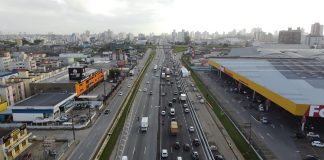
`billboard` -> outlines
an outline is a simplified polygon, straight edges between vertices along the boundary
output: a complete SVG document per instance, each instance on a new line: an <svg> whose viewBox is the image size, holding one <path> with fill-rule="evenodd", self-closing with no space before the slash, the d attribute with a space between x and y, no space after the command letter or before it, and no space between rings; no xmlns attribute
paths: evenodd
<svg viewBox="0 0 324 160"><path fill-rule="evenodd" d="M68 70L69 74L69 79L72 80L82 80L82 79L84 76L85 72L85 68L83 67L77 67L73 68L69 68Z"/></svg>

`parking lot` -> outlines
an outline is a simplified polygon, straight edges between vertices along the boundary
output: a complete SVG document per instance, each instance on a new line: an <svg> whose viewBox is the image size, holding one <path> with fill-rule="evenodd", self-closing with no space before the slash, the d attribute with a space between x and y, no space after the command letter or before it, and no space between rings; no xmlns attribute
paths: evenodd
<svg viewBox="0 0 324 160"><path fill-rule="evenodd" d="M253 91L243 86L239 90L237 83L228 77L224 76L220 79L216 72L209 72L197 71L201 78L217 99L224 104L226 113L230 114L232 118L243 131L248 138L250 129L252 132L251 138L265 156L265 157L281 159L300 159L306 155L314 155L318 157L324 157L323 148L312 147L309 138L297 139L295 135L301 130L301 117L294 116L282 108L272 103L266 108L266 101L262 96L255 93L253 101ZM313 118L313 120L309 120L306 126L306 131L311 131L312 128L315 133L319 133L323 137L323 129L318 123L324 121L322 120ZM310 123L314 127L310 127ZM288 156L287 153L291 153Z"/></svg>

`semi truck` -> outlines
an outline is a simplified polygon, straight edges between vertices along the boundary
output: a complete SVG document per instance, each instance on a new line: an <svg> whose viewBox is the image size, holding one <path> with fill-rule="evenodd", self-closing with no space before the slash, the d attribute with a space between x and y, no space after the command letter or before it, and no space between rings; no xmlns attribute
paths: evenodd
<svg viewBox="0 0 324 160"><path fill-rule="evenodd" d="M148 128L148 117L142 117L141 124L141 126L140 127L142 132L146 132Z"/></svg>
<svg viewBox="0 0 324 160"><path fill-rule="evenodd" d="M170 134L176 136L178 133L178 125L176 121L171 121L170 130Z"/></svg>

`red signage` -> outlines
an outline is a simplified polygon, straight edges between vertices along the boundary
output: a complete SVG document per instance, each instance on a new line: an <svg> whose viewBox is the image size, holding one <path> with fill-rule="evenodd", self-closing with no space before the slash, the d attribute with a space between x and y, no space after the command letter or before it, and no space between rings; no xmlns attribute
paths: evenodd
<svg viewBox="0 0 324 160"><path fill-rule="evenodd" d="M324 105L311 105L305 114L306 116L313 117L320 117L324 118Z"/></svg>

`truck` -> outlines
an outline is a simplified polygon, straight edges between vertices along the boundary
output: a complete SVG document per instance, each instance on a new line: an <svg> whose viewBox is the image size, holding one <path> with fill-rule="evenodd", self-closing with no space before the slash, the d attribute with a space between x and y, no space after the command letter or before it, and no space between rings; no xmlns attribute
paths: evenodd
<svg viewBox="0 0 324 160"><path fill-rule="evenodd" d="M167 74L165 75L170 75L170 68L166 68L165 73Z"/></svg>
<svg viewBox="0 0 324 160"><path fill-rule="evenodd" d="M154 65L154 72L156 72L158 67L157 65Z"/></svg>
<svg viewBox="0 0 324 160"><path fill-rule="evenodd" d="M176 136L178 132L178 125L176 121L171 121L170 130L170 134Z"/></svg>
<svg viewBox="0 0 324 160"><path fill-rule="evenodd" d="M161 77L163 79L166 77L164 72L162 72Z"/></svg>
<svg viewBox="0 0 324 160"><path fill-rule="evenodd" d="M148 128L148 117L142 117L141 124L141 126L140 127L142 132L146 132Z"/></svg>
<svg viewBox="0 0 324 160"><path fill-rule="evenodd" d="M183 101L181 102L186 101L187 97L186 94L180 94L180 98L179 96L180 101Z"/></svg>

